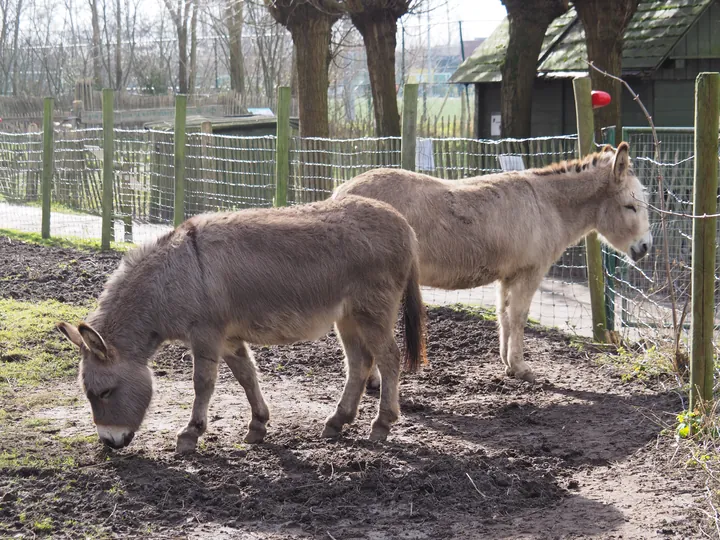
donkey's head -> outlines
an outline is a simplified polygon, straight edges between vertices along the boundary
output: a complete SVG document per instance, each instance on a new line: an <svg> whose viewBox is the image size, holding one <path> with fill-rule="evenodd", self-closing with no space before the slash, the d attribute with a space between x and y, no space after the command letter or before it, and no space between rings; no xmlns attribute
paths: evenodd
<svg viewBox="0 0 720 540"><path fill-rule="evenodd" d="M71 342L80 348L81 356L79 375L79 382L91 405L94 421L99 437L104 444L113 448L121 448L130 444L136 430L140 427L151 400L153 391L151 371L147 366L134 361L130 358L120 358L116 349L105 342L101 335L85 322L76 327L62 321L57 327Z"/></svg>
<svg viewBox="0 0 720 540"><path fill-rule="evenodd" d="M627 253L635 262L646 255L652 246L652 236L650 231L646 191L632 169L629 156L629 145L623 141L614 152L609 145L605 147L600 158L607 167L606 195L600 204L597 226L597 230L615 249Z"/></svg>

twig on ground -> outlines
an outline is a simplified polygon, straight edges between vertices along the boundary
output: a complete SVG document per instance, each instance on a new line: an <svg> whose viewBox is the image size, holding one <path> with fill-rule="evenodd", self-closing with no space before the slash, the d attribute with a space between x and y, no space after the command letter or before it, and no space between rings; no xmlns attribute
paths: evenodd
<svg viewBox="0 0 720 540"><path fill-rule="evenodd" d="M478 488L473 480L470 476L469 473L466 472L466 476L467 476L476 492L486 499L488 498L488 496L481 492Z"/></svg>

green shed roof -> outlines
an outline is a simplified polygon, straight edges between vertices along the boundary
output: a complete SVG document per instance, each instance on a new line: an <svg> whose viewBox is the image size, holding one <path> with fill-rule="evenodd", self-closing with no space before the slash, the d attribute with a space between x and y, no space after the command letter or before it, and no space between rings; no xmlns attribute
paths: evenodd
<svg viewBox="0 0 720 540"><path fill-rule="evenodd" d="M626 31L623 53L623 70L634 72L655 70L672 49L701 15L715 0L642 0ZM569 11L552 22L548 28L539 59L538 72L540 76L560 76L587 71L584 29L573 6ZM459 67L449 81L455 83L501 82L501 66L507 48L509 25L507 17L486 41L481 44Z"/></svg>

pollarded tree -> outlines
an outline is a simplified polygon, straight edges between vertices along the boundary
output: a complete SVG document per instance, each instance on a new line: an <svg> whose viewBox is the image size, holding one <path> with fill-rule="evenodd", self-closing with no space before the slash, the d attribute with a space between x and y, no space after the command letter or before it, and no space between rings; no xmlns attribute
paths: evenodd
<svg viewBox="0 0 720 540"><path fill-rule="evenodd" d="M502 67L501 100L501 129L503 137L527 138L531 136L531 114L532 92L537 70L537 63L548 26L556 18L568 10L568 0L502 0L507 10L509 25L509 41Z"/></svg>
<svg viewBox="0 0 720 540"><path fill-rule="evenodd" d="M414 0L345 0L345 5L353 24L362 35L365 47L372 94L377 137L400 136L401 133L396 91L395 68L395 57L397 26L397 21L410 10Z"/></svg>
<svg viewBox="0 0 720 540"><path fill-rule="evenodd" d="M640 0L575 0L574 4L585 30L588 58L595 66L617 77L622 76L622 55L624 35L630 22L638 7ZM616 133L621 133L621 83L611 79L591 69L590 73L593 89L607 91L612 97L611 105L595 110L595 121L596 131L608 126L616 125Z"/></svg>
<svg viewBox="0 0 720 540"><path fill-rule="evenodd" d="M341 6L333 0L265 0L266 5L275 20L287 28L292 36L296 58L299 105L300 129L302 137L329 137L328 106L328 94L329 82L328 75L332 26L340 19L342 12Z"/></svg>

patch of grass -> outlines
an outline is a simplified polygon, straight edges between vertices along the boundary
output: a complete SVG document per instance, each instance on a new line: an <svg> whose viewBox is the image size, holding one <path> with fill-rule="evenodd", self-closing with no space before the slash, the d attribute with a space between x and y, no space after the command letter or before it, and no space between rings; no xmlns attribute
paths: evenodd
<svg viewBox="0 0 720 540"><path fill-rule="evenodd" d="M23 232L10 229L0 229L0 236L4 236L14 240L46 246L74 249L85 251L100 251L101 247L100 240L90 240L71 236L63 237L52 237L48 239L44 239L40 234ZM123 242L111 242L110 249L116 251L121 252L125 252L135 247L135 244Z"/></svg>
<svg viewBox="0 0 720 540"><path fill-rule="evenodd" d="M56 455L47 459L35 456L29 453L20 453L16 450L8 450L0 453L0 469L36 468L37 469L71 469L76 466L76 462L72 456L60 456Z"/></svg>
<svg viewBox="0 0 720 540"><path fill-rule="evenodd" d="M52 532L53 528L53 523L51 517L46 517L39 520L36 520L33 524L33 529L37 532L41 534L48 534Z"/></svg>
<svg viewBox="0 0 720 540"><path fill-rule="evenodd" d="M618 346L616 350L610 353L605 353L598 356L599 362L610 364L617 368L620 373L621 379L625 382L636 380L645 381L674 373L673 365L668 356L654 346L642 351L632 351L623 346Z"/></svg>
<svg viewBox="0 0 720 540"><path fill-rule="evenodd" d="M76 435L72 436L65 437L61 436L57 436L53 438L61 443L65 450L71 450L80 446L87 445L94 445L97 440L95 435Z"/></svg>
<svg viewBox="0 0 720 540"><path fill-rule="evenodd" d="M88 307L72 305L51 300L35 303L0 298L0 387L11 385L31 385L39 382L72 375L76 372L79 356L75 347L54 327L59 320L80 321L88 313Z"/></svg>

